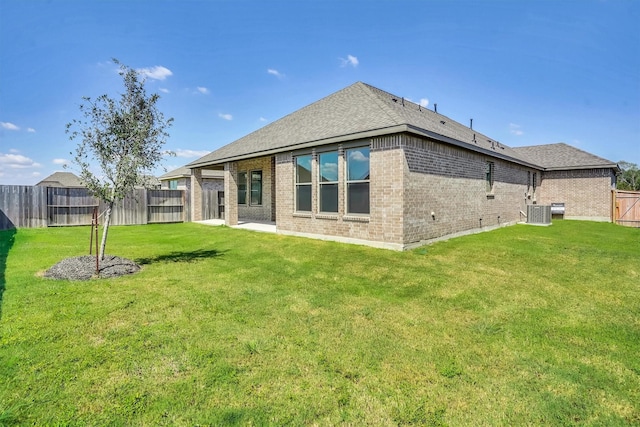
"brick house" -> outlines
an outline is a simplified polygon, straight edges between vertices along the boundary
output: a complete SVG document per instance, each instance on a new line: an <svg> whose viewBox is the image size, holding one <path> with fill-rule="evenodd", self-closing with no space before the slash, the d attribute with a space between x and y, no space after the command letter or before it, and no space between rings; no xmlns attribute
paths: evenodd
<svg viewBox="0 0 640 427"><path fill-rule="evenodd" d="M185 190L190 192L191 188L191 170L184 166L170 171L162 175L158 178L162 189L174 189ZM224 191L224 172L220 170L203 170L202 175L202 188L210 190L220 191Z"/></svg>
<svg viewBox="0 0 640 427"><path fill-rule="evenodd" d="M528 203L566 202L568 216L605 220L617 169L616 164L562 144L514 149L431 110L366 84L358 82L276 121L187 165L191 170L191 202L198 207L205 170L224 170L226 224L235 225L240 220L275 222L279 233L359 243L399 250L410 248L441 238L489 229L522 221ZM193 220L202 219L194 208Z"/></svg>

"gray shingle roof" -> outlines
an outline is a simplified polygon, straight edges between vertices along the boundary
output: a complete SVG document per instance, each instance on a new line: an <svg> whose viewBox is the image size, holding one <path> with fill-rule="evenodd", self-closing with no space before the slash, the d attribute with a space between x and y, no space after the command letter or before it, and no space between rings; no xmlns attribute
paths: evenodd
<svg viewBox="0 0 640 427"><path fill-rule="evenodd" d="M173 170L166 173L159 177L160 181L182 178L186 177L190 177L191 173L190 169L185 166L181 167ZM203 170L202 173L203 178L210 179L224 179L224 170Z"/></svg>
<svg viewBox="0 0 640 427"><path fill-rule="evenodd" d="M542 148L527 150L523 146L516 149L507 146L449 118L404 99L361 82L352 85L298 110L191 163L186 167L199 167L219 165L227 161L232 161L297 149L392 133L409 132L496 157L533 167L588 167L594 163L616 167L614 163L566 145L553 144L546 149Z"/></svg>
<svg viewBox="0 0 640 427"><path fill-rule="evenodd" d="M426 109L414 103L358 81L350 86L296 111L193 162L189 163L186 167L195 167L212 165L234 160L277 153L304 147L322 145L359 138L405 131L416 133L494 156L507 158L522 163L522 161L512 149L445 116Z"/></svg>
<svg viewBox="0 0 640 427"><path fill-rule="evenodd" d="M528 159L532 162L541 166L547 170L572 169L611 168L619 169L616 163L584 151L564 143L542 145L521 147L514 147L514 150L522 157Z"/></svg>
<svg viewBox="0 0 640 427"><path fill-rule="evenodd" d="M85 187L78 176L70 172L56 172L45 178L35 185L37 186L60 187Z"/></svg>

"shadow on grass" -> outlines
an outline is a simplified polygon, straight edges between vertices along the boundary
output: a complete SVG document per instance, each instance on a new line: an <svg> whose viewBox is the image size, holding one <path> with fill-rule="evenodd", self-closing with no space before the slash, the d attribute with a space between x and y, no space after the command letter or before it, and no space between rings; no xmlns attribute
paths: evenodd
<svg viewBox="0 0 640 427"><path fill-rule="evenodd" d="M6 275L7 261L8 255L14 243L15 237L17 231L14 227L12 229L0 231L0 319L2 318L2 314L3 296L6 286Z"/></svg>
<svg viewBox="0 0 640 427"><path fill-rule="evenodd" d="M216 250L205 250L199 249L194 251L178 251L153 257L136 259L135 262L140 265L144 265L161 262L192 262L203 259L215 258L223 256L224 252Z"/></svg>

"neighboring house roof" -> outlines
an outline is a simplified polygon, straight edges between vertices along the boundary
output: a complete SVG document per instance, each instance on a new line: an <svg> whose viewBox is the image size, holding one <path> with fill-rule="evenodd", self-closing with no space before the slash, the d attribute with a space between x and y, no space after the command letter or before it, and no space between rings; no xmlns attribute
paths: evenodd
<svg viewBox="0 0 640 427"><path fill-rule="evenodd" d="M56 172L51 175L37 183L36 186L59 187L85 187L78 176L70 172Z"/></svg>
<svg viewBox="0 0 640 427"><path fill-rule="evenodd" d="M266 155L271 155L279 152L381 135L403 132L409 132L425 136L447 143L531 166L527 160L522 158L512 149L484 135L445 116L424 108L419 105L361 82L358 82L350 86L294 112L187 165L187 167L200 167L218 165L225 162Z"/></svg>
<svg viewBox="0 0 640 427"><path fill-rule="evenodd" d="M586 169L603 168L612 168L618 170L619 168L617 164L608 160L563 143L550 144L521 147L514 147L514 150L522 156L532 162L541 166L546 170Z"/></svg>
<svg viewBox="0 0 640 427"><path fill-rule="evenodd" d="M158 178L162 181L183 178L190 177L191 173L190 169L185 166L181 167L173 170L166 173ZM206 179L224 179L224 171L220 170L202 170L202 177Z"/></svg>

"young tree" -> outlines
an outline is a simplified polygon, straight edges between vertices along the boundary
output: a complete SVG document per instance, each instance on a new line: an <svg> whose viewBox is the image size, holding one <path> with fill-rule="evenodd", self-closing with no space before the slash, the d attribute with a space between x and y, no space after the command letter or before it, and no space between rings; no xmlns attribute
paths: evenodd
<svg viewBox="0 0 640 427"><path fill-rule="evenodd" d="M636 164L624 161L620 161L618 164L622 170L621 174L618 176L617 185L617 189L621 190L636 191L640 191L640 170Z"/></svg>
<svg viewBox="0 0 640 427"><path fill-rule="evenodd" d="M144 87L145 79L136 71L114 59L119 68L119 73L123 79L125 90L118 99L113 99L105 94L93 100L88 97L83 97L84 102L79 108L84 118L67 123L66 130L72 140L79 139L73 163L79 166L81 179L92 193L107 204L104 221L99 258L103 261L113 206L137 185L145 185L146 178L160 163L165 152L161 149L169 136L166 130L171 126L173 118L166 120L156 106L160 95L154 94L148 96ZM93 161L99 170L99 175L92 172Z"/></svg>

